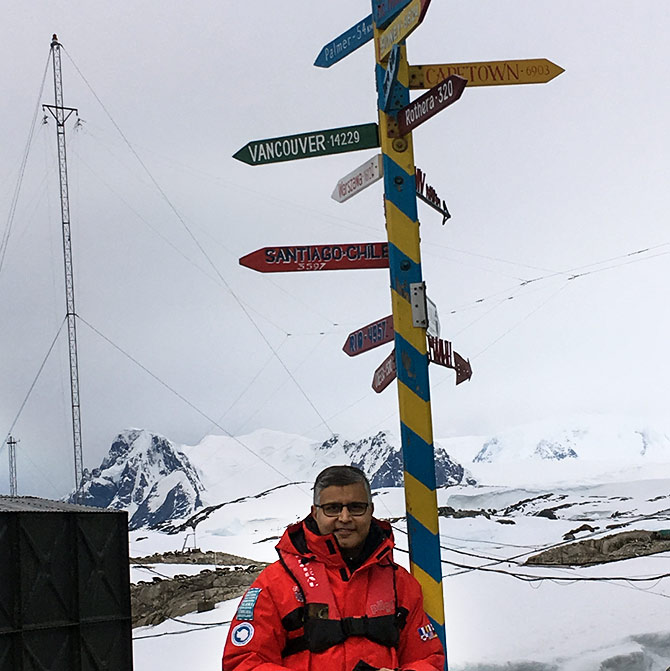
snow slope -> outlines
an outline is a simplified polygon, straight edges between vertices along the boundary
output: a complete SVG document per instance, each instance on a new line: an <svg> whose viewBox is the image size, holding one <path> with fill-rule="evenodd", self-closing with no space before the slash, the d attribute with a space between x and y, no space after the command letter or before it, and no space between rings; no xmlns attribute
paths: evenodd
<svg viewBox="0 0 670 671"><path fill-rule="evenodd" d="M439 505L466 510L485 509L490 517L440 518L449 663L451 671L665 671L670 664L669 601L670 585L666 579L635 582L630 579L665 574L670 558L669 553L587 568L522 566L526 557L547 546L563 542L563 535L587 521L595 530L594 535L610 534L609 523L626 524L627 529L661 529L670 527L670 478L561 488L455 487L439 490ZM221 508L197 526L197 545L203 549L226 552L264 561L275 560L275 541L287 524L305 515L311 499L308 487L293 485ZM178 661L200 668L217 668L227 625L204 629L192 622L227 622L236 604L221 603L212 614L193 614L174 622L135 631L136 637L169 632L184 632L178 635L135 640L136 671L162 671L166 664L178 669ZM185 537L142 531L145 540L139 541L131 534L131 552L137 555L156 549L181 548ZM375 511L379 517L401 517L404 513L403 491L399 488L387 488L375 492ZM405 523L394 523L397 546L396 559L407 566ZM564 505L555 519L536 516L540 508L557 504ZM533 503L521 503L542 495L550 495ZM615 576L627 580L604 581ZM501 525L500 518L514 522Z"/></svg>
<svg viewBox="0 0 670 671"><path fill-rule="evenodd" d="M492 436L455 437L437 441L449 454L471 471L477 482L515 486L546 484L571 486L576 483L592 483L661 477L670 477L670 429L635 418L590 415L564 419L543 421L509 428Z"/></svg>
<svg viewBox="0 0 670 671"><path fill-rule="evenodd" d="M572 533L581 539L602 537L623 529L670 530L670 442L665 431L634 421L590 417L568 422L544 422L488 436L452 437L435 442L469 469L480 485L439 488L438 504L472 516L440 517L440 528L449 667L452 671L666 671L670 666L670 578L670 552L591 567L524 566L526 558L548 547L564 543L564 535ZM305 515L311 502L310 478L291 484L271 470L286 471L296 464L308 465L307 442L296 437L283 458L277 450L264 452L272 467L235 458L232 473L221 476L227 463L216 441L185 450L191 459L193 450L202 450L207 459L194 458L201 480L220 501L231 501L201 518L192 539L185 530L173 535L143 530L130 534L131 552L135 557L195 543L202 549L239 555L260 561L274 561L274 546L286 525ZM166 668L218 668L227 626L237 603L225 601L210 613L189 615L177 621L135 631L135 671L162 671ZM408 565L403 489L396 486L375 490L375 515L395 519L396 561ZM497 448L487 450L491 460L473 460L496 437ZM268 438L265 434L251 448L261 451ZM261 494L267 484L278 488ZM576 531L585 524L593 530Z"/></svg>

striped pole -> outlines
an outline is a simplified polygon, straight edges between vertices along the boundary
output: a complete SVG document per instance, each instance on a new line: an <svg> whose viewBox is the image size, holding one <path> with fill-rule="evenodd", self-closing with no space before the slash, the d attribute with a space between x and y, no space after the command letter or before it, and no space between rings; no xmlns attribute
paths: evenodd
<svg viewBox="0 0 670 671"><path fill-rule="evenodd" d="M440 548L438 522L433 439L425 329L413 325L410 298L410 284L422 282L419 227L417 208L413 147L411 133L403 137L388 138L389 132L397 136L397 125L393 112L409 103L409 71L405 44L401 42L397 65L398 80L394 93L395 106L386 113L379 107L379 129L383 163L386 223L389 246L390 280L391 288L402 448L403 452L405 492L411 571L422 587L425 610L444 646L446 667L446 643ZM379 30L375 27L376 78L380 104L388 56L382 62L378 56Z"/></svg>

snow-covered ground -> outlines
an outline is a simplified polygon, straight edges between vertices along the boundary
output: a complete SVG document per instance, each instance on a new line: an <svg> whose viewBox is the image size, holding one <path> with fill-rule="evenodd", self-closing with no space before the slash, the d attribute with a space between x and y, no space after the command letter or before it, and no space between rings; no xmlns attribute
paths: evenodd
<svg viewBox="0 0 670 671"><path fill-rule="evenodd" d="M474 474L487 484L477 487L455 487L438 491L438 503L460 509L496 510L490 517L440 518L449 668L457 671L665 671L670 665L670 582L666 579L635 580L670 573L670 553L586 568L521 566L528 554L563 541L563 535L585 523L597 530L589 535L601 536L614 532L606 526L626 523L625 529L670 529L670 468L667 464L626 469L625 462L604 464L609 472L629 476L619 481L594 482L596 469L581 463L581 481L567 471L577 464L554 463L550 476L544 463L544 483L538 484L532 471L510 477L504 468L495 479L491 464L479 464ZM309 486L297 485L276 490L263 497L224 506L197 526L197 545L203 550L226 552L261 561L274 561L276 539L287 524L303 516L310 506ZM235 601L222 603L209 613L193 614L159 625L134 630L135 671L163 671L170 668L218 669L227 626L236 606ZM131 555L138 556L183 547L186 533L170 536L145 530L131 534ZM400 517L405 513L402 489L385 489L374 496L377 517ZM407 566L405 524L396 522L397 561ZM556 506L556 520L533 515L542 509ZM166 565L153 566L163 573ZM185 573L182 566L170 570Z"/></svg>

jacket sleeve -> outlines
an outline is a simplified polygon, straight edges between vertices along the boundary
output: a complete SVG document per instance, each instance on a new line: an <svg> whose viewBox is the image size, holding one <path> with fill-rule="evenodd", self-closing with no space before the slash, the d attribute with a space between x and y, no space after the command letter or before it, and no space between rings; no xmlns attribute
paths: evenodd
<svg viewBox="0 0 670 671"><path fill-rule="evenodd" d="M282 652L286 643L286 632L281 620L282 615L273 595L271 586L279 581L279 588L283 584L274 564L265 569L245 594L231 623L224 649L222 671L287 671L287 667L282 665Z"/></svg>
<svg viewBox="0 0 670 671"><path fill-rule="evenodd" d="M406 570L400 567L398 571L397 580L399 605L407 608L409 612L406 623L400 634L400 640L398 648L399 667L400 671L443 671L445 663L444 649L441 642L423 609L423 597L420 585Z"/></svg>

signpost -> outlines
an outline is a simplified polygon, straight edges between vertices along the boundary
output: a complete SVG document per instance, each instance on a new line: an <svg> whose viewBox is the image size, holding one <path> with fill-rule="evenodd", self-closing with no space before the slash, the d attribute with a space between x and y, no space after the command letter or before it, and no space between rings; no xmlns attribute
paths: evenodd
<svg viewBox="0 0 670 671"><path fill-rule="evenodd" d="M318 67L322 67L326 68L341 60L360 47L369 41L373 39L374 34L373 25L373 17L370 15L364 19L323 47L313 64Z"/></svg>
<svg viewBox="0 0 670 671"><path fill-rule="evenodd" d="M376 393L380 393L389 386L389 385L397 376L395 356L395 348L376 370L373 377L372 388Z"/></svg>
<svg viewBox="0 0 670 671"><path fill-rule="evenodd" d="M398 112L398 130L402 137L459 99L465 88L467 80L457 75L450 76Z"/></svg>
<svg viewBox="0 0 670 671"><path fill-rule="evenodd" d="M344 202L377 181L382 178L382 168L381 155L378 154L339 180L331 195L333 199L340 203Z"/></svg>
<svg viewBox="0 0 670 671"><path fill-rule="evenodd" d="M390 52L393 46L403 40L417 28L423 20L431 0L412 0L388 26L380 35L377 44L377 55L378 61L383 61Z"/></svg>
<svg viewBox="0 0 670 671"><path fill-rule="evenodd" d="M379 147L378 126L374 123L364 124L267 139L251 141L235 153L232 157L250 165L259 165L355 151Z"/></svg>
<svg viewBox="0 0 670 671"><path fill-rule="evenodd" d="M393 318L391 314L389 316L367 325L349 334L342 349L348 356L354 356L370 350L386 343L393 341L394 337Z"/></svg>
<svg viewBox="0 0 670 671"><path fill-rule="evenodd" d="M468 80L468 87L479 86L486 86L545 83L564 72L563 68L546 59L523 59L519 60L505 60L499 61L409 66L409 89L428 89L437 85L452 75L458 75Z"/></svg>
<svg viewBox="0 0 670 671"><path fill-rule="evenodd" d="M426 329L428 318L423 325L415 325L415 304L411 288L422 283L421 251L415 179L414 146L412 137L390 137L393 126L397 130L396 114L379 110L380 139L383 157L385 217L389 243L391 300L395 334L395 371L391 370L392 362L386 362L375 373L373 388L377 392L390 382L389 377L396 376L404 477L406 512L411 572L421 585L425 611L433 628L446 649L444 603L440 546L429 377L429 365L426 348ZM401 43L397 95L400 109L409 104L407 46ZM382 34L378 32L375 40L377 60L376 74L378 91L383 85L385 66L380 55L385 49L379 42L416 3L410 3ZM395 35L394 40L401 41L404 37Z"/></svg>
<svg viewBox="0 0 670 671"><path fill-rule="evenodd" d="M457 385L472 377L470 362L452 350L451 342L439 339L439 320L436 305L427 299L422 274L417 198L424 201L443 215L443 223L450 217L447 205L415 165L412 131L461 97L465 86L486 86L548 82L564 70L546 59L533 59L409 66L405 40L423 21L431 0L371 0L372 13L323 47L314 65L328 68L374 38L376 62L375 73L379 125L373 123L253 141L241 148L233 157L252 166L380 147L382 152L340 180L331 196L340 203L384 177L384 210L388 242L269 247L261 248L239 259L240 264L260 272L284 272L366 268L389 268L392 314L350 333L342 349L351 357L393 340L395 348L374 373L372 388L379 394L396 378L402 448L410 570L421 585L425 610L433 630L446 648L442 573L428 361L455 369ZM411 103L409 89L430 89ZM416 295L423 295L424 310Z"/></svg>
<svg viewBox="0 0 670 671"><path fill-rule="evenodd" d="M408 5L411 0L374 0L372 5L373 11L372 16L377 28L384 28L392 18L401 10Z"/></svg>
<svg viewBox="0 0 670 671"><path fill-rule="evenodd" d="M456 352L453 352L451 342L428 335L428 357L431 362L456 370L456 385L470 379L472 375L472 370L469 362Z"/></svg>
<svg viewBox="0 0 670 671"><path fill-rule="evenodd" d="M358 243L323 245L264 247L239 258L239 264L262 273L354 269L389 268L388 242L373 242L371 243Z"/></svg>

